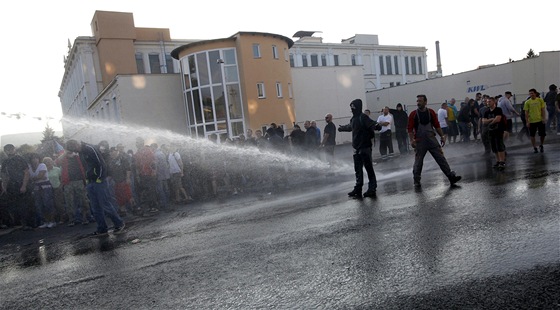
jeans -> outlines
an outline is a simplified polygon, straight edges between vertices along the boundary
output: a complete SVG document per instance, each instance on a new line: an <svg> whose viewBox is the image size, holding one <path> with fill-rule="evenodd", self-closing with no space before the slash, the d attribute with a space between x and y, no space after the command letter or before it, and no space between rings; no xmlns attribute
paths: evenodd
<svg viewBox="0 0 560 310"><path fill-rule="evenodd" d="M159 180L157 181L156 190L158 195L160 208L164 209L168 209L169 207L169 186L168 179L164 179L166 180Z"/></svg>
<svg viewBox="0 0 560 310"><path fill-rule="evenodd" d="M108 229L105 216L109 216L115 227L121 227L125 224L118 214L116 208L111 203L110 190L107 181L103 180L102 182L98 183L94 181L88 183L86 187L93 215L96 221L97 227L97 232L101 233L105 233Z"/></svg>
<svg viewBox="0 0 560 310"><path fill-rule="evenodd" d="M458 123L462 142L469 142L470 140L470 130L469 123L464 122L460 122Z"/></svg>
<svg viewBox="0 0 560 310"><path fill-rule="evenodd" d="M551 106L547 106L548 118L546 126L546 130L548 131L553 129L550 128L554 120L557 116L556 109L554 106L550 107ZM558 122L557 124L557 129L558 127Z"/></svg>
<svg viewBox="0 0 560 310"><path fill-rule="evenodd" d="M51 185L36 185L33 191L34 202L36 215L36 220L39 225L44 223L48 223L53 221L54 206L54 193Z"/></svg>

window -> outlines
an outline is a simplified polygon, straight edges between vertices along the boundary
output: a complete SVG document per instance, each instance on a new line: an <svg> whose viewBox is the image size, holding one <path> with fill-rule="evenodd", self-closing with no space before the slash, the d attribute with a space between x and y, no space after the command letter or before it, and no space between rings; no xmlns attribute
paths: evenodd
<svg viewBox="0 0 560 310"><path fill-rule="evenodd" d="M173 60L173 59L170 54L166 54L165 58L166 62L166 69L167 69L166 73L175 73L174 69Z"/></svg>
<svg viewBox="0 0 560 310"><path fill-rule="evenodd" d="M254 58L261 58L260 47L260 45L258 44L253 44L253 54Z"/></svg>
<svg viewBox="0 0 560 310"><path fill-rule="evenodd" d="M143 56L141 53L137 53L135 54L137 70L138 74L146 74L145 69L143 61Z"/></svg>
<svg viewBox="0 0 560 310"><path fill-rule="evenodd" d="M151 54L149 55L150 73L154 74L161 73L161 66L159 56L159 54Z"/></svg>
<svg viewBox="0 0 560 310"><path fill-rule="evenodd" d="M311 66L314 67L318 67L318 55L316 54L312 54L311 57Z"/></svg>
<svg viewBox="0 0 560 310"><path fill-rule="evenodd" d="M339 55L333 55L334 57L334 66L339 66Z"/></svg>
<svg viewBox="0 0 560 310"><path fill-rule="evenodd" d="M293 92L291 83L288 83L289 98L292 99L293 97Z"/></svg>
<svg viewBox="0 0 560 310"><path fill-rule="evenodd" d="M272 50L273 58L275 59L279 59L277 46L273 45L272 46Z"/></svg>
<svg viewBox="0 0 560 310"><path fill-rule="evenodd" d="M321 66L327 66L327 61L326 56L327 55L323 54L321 56Z"/></svg>
<svg viewBox="0 0 560 310"><path fill-rule="evenodd" d="M384 60L383 56L379 56L380 73L380 75L385 75L385 71Z"/></svg>
<svg viewBox="0 0 560 310"><path fill-rule="evenodd" d="M295 55L291 54L289 56L290 67L294 67L294 56Z"/></svg>
<svg viewBox="0 0 560 310"><path fill-rule="evenodd" d="M302 66L304 67L308 67L308 65L307 54L302 54Z"/></svg>
<svg viewBox="0 0 560 310"><path fill-rule="evenodd" d="M277 82L276 85L277 96L278 98L282 98L283 96L282 90L282 86L281 83Z"/></svg>
<svg viewBox="0 0 560 310"><path fill-rule="evenodd" d="M387 56L385 57L386 59L387 73L388 75L392 75L393 74L392 69L392 65L391 56Z"/></svg>
<svg viewBox="0 0 560 310"><path fill-rule="evenodd" d="M356 55L352 54L351 57L351 64L352 66L356 66Z"/></svg>
<svg viewBox="0 0 560 310"><path fill-rule="evenodd" d="M399 71L399 58L398 56L394 56L394 63L395 73L396 75L400 74Z"/></svg>
<svg viewBox="0 0 560 310"><path fill-rule="evenodd" d="M266 98L265 89L264 83L257 83L257 86L258 98Z"/></svg>
<svg viewBox="0 0 560 310"><path fill-rule="evenodd" d="M421 57L418 57L418 64L419 70L419 74L423 74L423 70L422 59Z"/></svg>
<svg viewBox="0 0 560 310"><path fill-rule="evenodd" d="M407 75L410 74L409 63L409 57L407 56L405 56L405 72Z"/></svg>
<svg viewBox="0 0 560 310"><path fill-rule="evenodd" d="M413 75L417 74L416 59L416 57L411 57L412 75L413 73Z"/></svg>

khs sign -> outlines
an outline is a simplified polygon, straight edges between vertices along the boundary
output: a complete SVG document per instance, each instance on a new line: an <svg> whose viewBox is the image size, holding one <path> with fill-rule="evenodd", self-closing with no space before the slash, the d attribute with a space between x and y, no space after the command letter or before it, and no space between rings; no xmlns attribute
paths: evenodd
<svg viewBox="0 0 560 310"><path fill-rule="evenodd" d="M476 86L468 87L467 92L468 93L482 92L482 91L486 90L486 86L484 85L480 85Z"/></svg>

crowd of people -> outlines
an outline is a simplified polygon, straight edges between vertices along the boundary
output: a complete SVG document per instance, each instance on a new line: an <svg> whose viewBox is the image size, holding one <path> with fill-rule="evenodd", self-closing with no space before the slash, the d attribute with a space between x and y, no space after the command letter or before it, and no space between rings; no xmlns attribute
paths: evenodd
<svg viewBox="0 0 560 310"><path fill-rule="evenodd" d="M111 146L105 139L96 144L67 140L62 151L51 156L42 156L36 153L18 155L14 145L8 144L3 147L8 158L2 162L2 193L0 197L0 226L7 227L21 225L24 230L50 228L60 225L97 224L95 236L124 230L126 216L153 216L162 211L173 211L197 199L205 199L218 196L223 188L233 195L267 183L273 188L287 183L290 167L267 165L267 174L239 156L224 158L205 155L202 150L189 147L186 143L158 144L146 144L144 139L139 137L136 141L136 151L128 150L121 143ZM514 108L509 91L494 97L478 93L474 99L466 98L457 108L455 98L444 104L436 111L427 107L427 96L417 95L417 108L408 115L400 102L394 110L386 106L376 120L371 119L369 110L362 111L362 102L359 98L350 103L352 115L349 124L339 126L338 131L351 131L356 184L349 196L357 198L374 196L377 186L371 149L376 143L376 131L379 132L379 152L382 160L394 156L393 141L393 128L400 155L407 155L414 149L415 161L413 168L414 185L419 188L424 157L429 152L453 185L462 178L452 171L443 154L442 147L445 143L468 143L472 140L481 142L485 154L495 153L497 170L505 170L507 158L506 141L513 132L512 118L519 116L524 124L517 139L529 138L535 153L543 153L546 131L555 125L560 136L560 97L556 86L551 84L544 100L534 88L520 110ZM327 113L322 134L315 121L307 120L303 122L304 131L297 123L287 135L282 127L272 122L266 131L247 129L246 133L234 139L226 139L224 145L272 154L287 154L312 160L324 158L329 165L333 165L337 129L331 113ZM362 194L364 183L363 168L368 174L368 190ZM114 228L108 229L106 218L111 220ZM217 136L210 136L208 140L217 142Z"/></svg>

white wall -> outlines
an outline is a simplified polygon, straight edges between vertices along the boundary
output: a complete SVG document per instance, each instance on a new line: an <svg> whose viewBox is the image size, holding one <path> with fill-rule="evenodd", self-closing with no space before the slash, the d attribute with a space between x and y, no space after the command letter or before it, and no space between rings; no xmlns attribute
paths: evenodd
<svg viewBox="0 0 560 310"><path fill-rule="evenodd" d="M547 92L550 84L560 85L560 51L541 53L539 57L465 72L433 79L411 83L395 87L372 91L367 94L368 107L373 111L378 111L384 106L395 107L398 102L408 105L408 110L415 109L416 95L423 94L427 96L429 104L441 103L454 98L459 102L463 101L465 97L474 98L477 92L492 96L503 95L505 91L511 91L516 97L517 104L526 97L530 88L535 88L541 92Z"/></svg>
<svg viewBox="0 0 560 310"><path fill-rule="evenodd" d="M352 100L359 98L363 100L365 105L365 89L363 75L363 71L361 66L339 66L335 67L297 68L292 68L292 75L296 115L297 123L302 127L304 120L316 120L318 127L322 134L325 125L324 116L328 113L333 114L333 121L337 126L341 124L347 124L351 116L351 113L349 105ZM337 143L341 143L350 141L351 137L349 133L337 133Z"/></svg>

